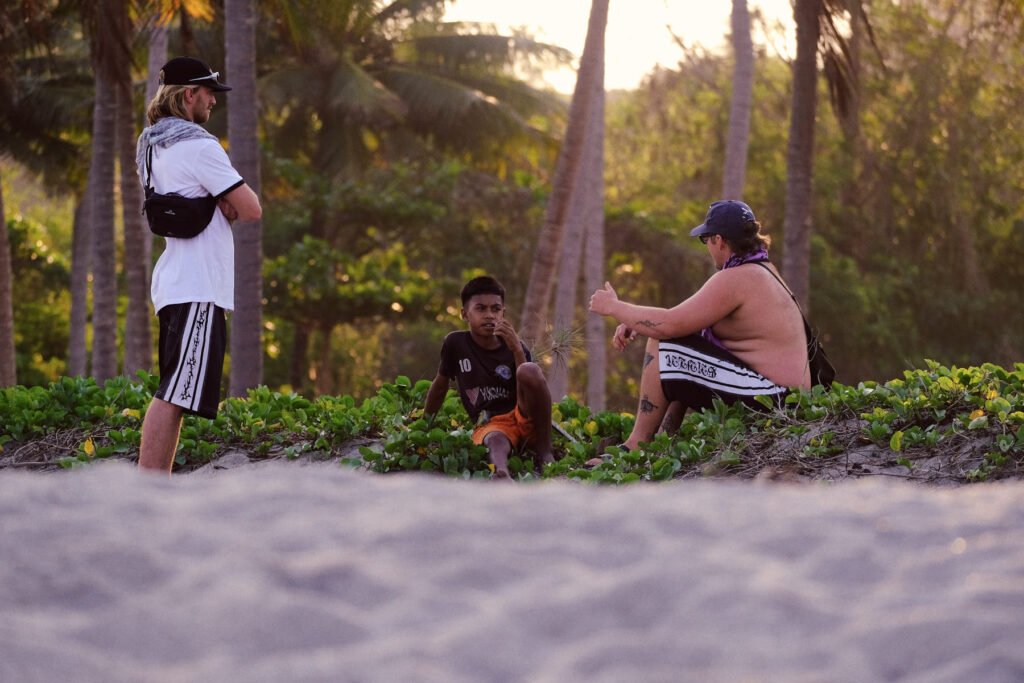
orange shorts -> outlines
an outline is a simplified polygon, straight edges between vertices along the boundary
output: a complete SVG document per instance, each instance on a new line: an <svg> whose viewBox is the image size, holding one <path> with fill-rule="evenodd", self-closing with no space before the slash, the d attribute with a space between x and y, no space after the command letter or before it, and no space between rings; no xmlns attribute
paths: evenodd
<svg viewBox="0 0 1024 683"><path fill-rule="evenodd" d="M525 418L516 407L513 411L491 417L487 423L476 428L472 435L472 441L476 444L482 444L485 436L493 432L499 432L505 435L511 443L513 448L517 448L524 444L532 443L534 436L534 425L532 419Z"/></svg>

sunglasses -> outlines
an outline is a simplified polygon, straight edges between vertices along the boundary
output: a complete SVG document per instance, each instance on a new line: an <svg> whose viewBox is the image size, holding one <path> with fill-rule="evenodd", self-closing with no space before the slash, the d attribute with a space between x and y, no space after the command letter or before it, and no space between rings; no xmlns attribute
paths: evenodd
<svg viewBox="0 0 1024 683"><path fill-rule="evenodd" d="M212 80L216 81L219 76L219 72L211 72L211 74L200 77L190 79L190 82L194 82L206 80Z"/></svg>
<svg viewBox="0 0 1024 683"><path fill-rule="evenodd" d="M706 235L701 235L700 234L699 239L702 244L707 244L707 242L713 237L717 235L711 234L704 234Z"/></svg>

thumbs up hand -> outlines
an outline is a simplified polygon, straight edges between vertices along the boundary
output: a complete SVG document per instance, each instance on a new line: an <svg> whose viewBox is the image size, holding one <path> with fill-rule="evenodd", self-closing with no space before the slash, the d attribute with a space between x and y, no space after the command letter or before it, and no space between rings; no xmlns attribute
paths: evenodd
<svg viewBox="0 0 1024 683"><path fill-rule="evenodd" d="M591 297L589 307L589 311L602 315L610 315L614 305L618 300L617 294L609 282L606 282L603 289L596 290Z"/></svg>

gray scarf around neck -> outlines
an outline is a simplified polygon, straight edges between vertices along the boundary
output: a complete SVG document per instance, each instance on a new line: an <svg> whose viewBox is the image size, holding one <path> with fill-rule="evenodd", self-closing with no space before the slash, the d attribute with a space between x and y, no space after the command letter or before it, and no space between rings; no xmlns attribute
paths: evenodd
<svg viewBox="0 0 1024 683"><path fill-rule="evenodd" d="M163 148L168 148L179 142L196 139L209 139L217 141L216 137L197 124L177 117L167 117L159 120L151 126L144 128L138 139L136 154L137 173L145 186L146 182L145 169L146 157L151 145Z"/></svg>

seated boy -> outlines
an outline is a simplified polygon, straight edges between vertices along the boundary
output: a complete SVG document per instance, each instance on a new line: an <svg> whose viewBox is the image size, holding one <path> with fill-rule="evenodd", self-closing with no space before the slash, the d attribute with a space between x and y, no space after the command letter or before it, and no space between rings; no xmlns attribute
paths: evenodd
<svg viewBox="0 0 1024 683"><path fill-rule="evenodd" d="M451 332L444 340L438 372L428 392L424 409L426 415L435 415L442 405L451 380L455 380L462 403L476 426L472 436L474 443L485 445L496 478L509 478L508 459L513 449L525 444L534 448L536 465L540 468L553 461L551 441L551 419L552 405L549 389L540 367L531 361L530 352L519 339L512 325L505 319L504 288L493 277L484 276L471 279L461 291L461 316L468 324L470 330Z"/></svg>

